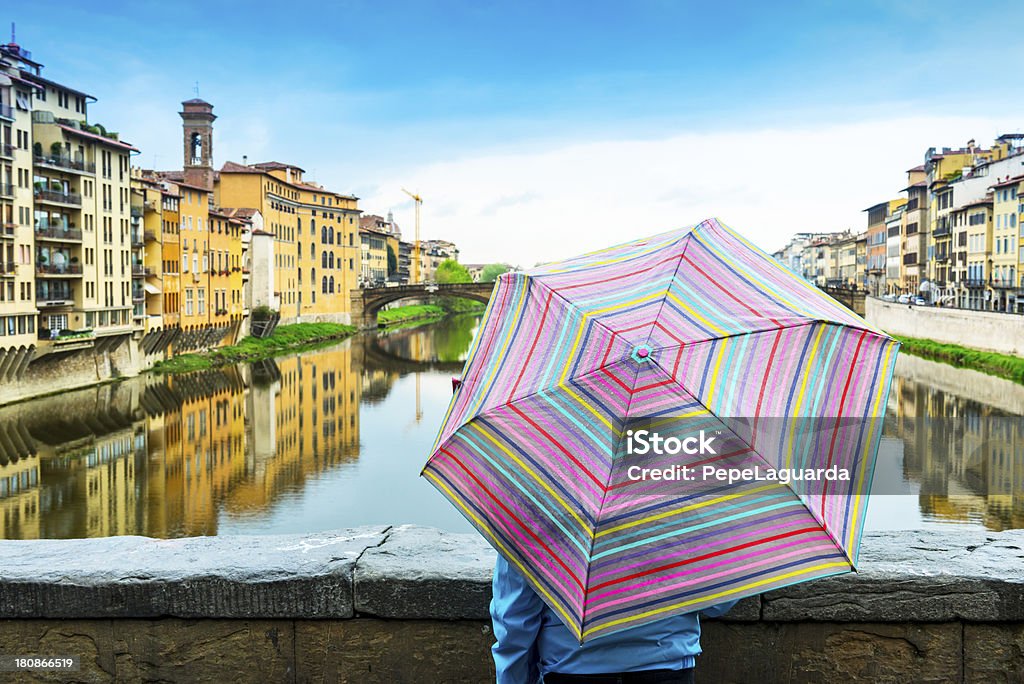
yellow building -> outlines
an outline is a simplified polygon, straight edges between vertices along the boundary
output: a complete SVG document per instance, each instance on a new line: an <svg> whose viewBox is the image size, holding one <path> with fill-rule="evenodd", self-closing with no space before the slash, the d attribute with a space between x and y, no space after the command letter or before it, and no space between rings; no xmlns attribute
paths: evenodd
<svg viewBox="0 0 1024 684"><path fill-rule="evenodd" d="M388 249L389 245L393 240L396 258L398 242L397 238L392 237L389 231L390 224L380 216L372 215L364 215L359 218L359 241L361 249L359 283L361 287L379 287L384 286L388 279Z"/></svg>
<svg viewBox="0 0 1024 684"><path fill-rule="evenodd" d="M295 166L274 162L248 165L226 162L220 170L216 182L217 206L256 209L263 217L263 230L275 236L271 274L275 299L270 305L281 313L282 322L329 320L350 323L350 291L356 287L361 258L358 237L358 210L356 197L333 192L302 180L303 170ZM257 271L263 267L254 261L252 279L262 276Z"/></svg>
<svg viewBox="0 0 1024 684"><path fill-rule="evenodd" d="M993 194L993 234L991 260L992 266L990 287L992 291L991 300L991 308L996 311L1012 312L1017 310L1017 292L1019 261L1019 244L1018 219L1019 209L1018 188L1024 176L1015 176L1001 181L989 187Z"/></svg>
<svg viewBox="0 0 1024 684"><path fill-rule="evenodd" d="M964 205L957 210L957 230L965 236L965 244L961 250L958 238L955 255L963 254L965 267L962 271L957 267L958 281L961 285L961 307L979 310L991 309L992 293L989 284L992 271L992 262L991 258L993 239L992 218L993 196L989 195L984 198Z"/></svg>

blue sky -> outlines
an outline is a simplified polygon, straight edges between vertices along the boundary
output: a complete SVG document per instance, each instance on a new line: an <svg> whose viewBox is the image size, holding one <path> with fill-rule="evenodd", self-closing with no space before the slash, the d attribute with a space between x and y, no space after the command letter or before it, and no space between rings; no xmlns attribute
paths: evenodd
<svg viewBox="0 0 1024 684"><path fill-rule="evenodd" d="M198 91L218 113L214 150L218 162L274 159L297 163L330 188L359 193L364 210L382 214L391 208L409 233L412 210L400 186L416 186L424 196L424 237L448 237L464 244L464 261L508 259L525 265L699 220L710 210L771 249L790 231L861 228L860 209L897 193L906 168L919 163L926 147L981 142L1020 127L1019 67L1024 47L1014 36L1020 13L1010 3L829 3L521 2L295 3L187 2L75 3L35 0L7 6L21 43L46 65L45 75L98 96L89 116L141 147L140 165L167 168L181 165L179 103ZM788 178L777 187L754 180L767 173ZM824 163L837 182L820 183Z"/></svg>

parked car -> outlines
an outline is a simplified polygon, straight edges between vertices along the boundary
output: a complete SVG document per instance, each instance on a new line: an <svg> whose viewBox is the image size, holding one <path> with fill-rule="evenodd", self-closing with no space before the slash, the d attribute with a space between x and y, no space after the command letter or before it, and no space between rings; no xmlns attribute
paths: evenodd
<svg viewBox="0 0 1024 684"><path fill-rule="evenodd" d="M896 295L891 293L887 293L882 296L882 300L889 302L895 302L896 300Z"/></svg>
<svg viewBox="0 0 1024 684"><path fill-rule="evenodd" d="M913 298L913 303L918 306L927 306L928 302L921 296L917 296Z"/></svg>
<svg viewBox="0 0 1024 684"><path fill-rule="evenodd" d="M900 304L909 304L911 300L910 294L901 294L896 301Z"/></svg>

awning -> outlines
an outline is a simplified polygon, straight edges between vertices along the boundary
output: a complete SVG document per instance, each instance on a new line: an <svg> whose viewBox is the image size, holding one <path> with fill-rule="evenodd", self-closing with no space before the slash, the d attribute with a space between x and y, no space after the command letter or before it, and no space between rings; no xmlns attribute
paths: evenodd
<svg viewBox="0 0 1024 684"><path fill-rule="evenodd" d="M161 291L160 288L148 282L144 282L144 288L147 293L152 294L160 294Z"/></svg>

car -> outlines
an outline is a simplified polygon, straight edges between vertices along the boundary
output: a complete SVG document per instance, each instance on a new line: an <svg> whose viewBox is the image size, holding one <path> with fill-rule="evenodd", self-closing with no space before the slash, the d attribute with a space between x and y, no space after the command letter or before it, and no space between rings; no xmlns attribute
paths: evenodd
<svg viewBox="0 0 1024 684"><path fill-rule="evenodd" d="M920 296L916 296L913 300L913 304L920 306L927 306L928 302L924 298Z"/></svg>
<svg viewBox="0 0 1024 684"><path fill-rule="evenodd" d="M900 304L910 304L911 299L909 294L901 294L896 301Z"/></svg>
<svg viewBox="0 0 1024 684"><path fill-rule="evenodd" d="M895 302L896 300L896 295L891 293L887 293L882 296L882 300L889 302Z"/></svg>

